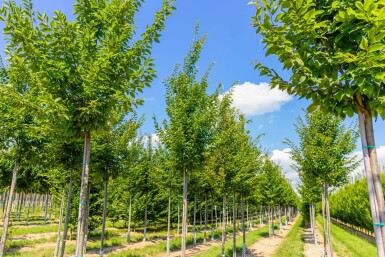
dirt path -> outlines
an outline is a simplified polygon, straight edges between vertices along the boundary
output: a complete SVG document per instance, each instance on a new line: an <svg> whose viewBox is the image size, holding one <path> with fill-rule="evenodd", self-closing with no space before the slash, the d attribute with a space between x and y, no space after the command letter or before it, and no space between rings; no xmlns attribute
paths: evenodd
<svg viewBox="0 0 385 257"><path fill-rule="evenodd" d="M164 240L156 239L158 240L149 240L144 242L142 241L140 242L127 245L122 245L110 247L104 249L104 255L108 257L108 253L118 253L124 251L144 248L158 243ZM83 256L88 257L99 257L99 250L92 250L90 251L89 251Z"/></svg>
<svg viewBox="0 0 385 257"><path fill-rule="evenodd" d="M245 257L267 257L272 255L280 244L285 236L286 236L292 227L297 221L298 220L298 216L295 218L290 222L289 222L287 226L284 225L282 231L279 231L279 229L275 231L276 235L274 237L270 238L267 237L260 239L255 243L249 247L248 248L248 252Z"/></svg>
<svg viewBox="0 0 385 257"><path fill-rule="evenodd" d="M34 240L45 239L49 239L57 235L57 232L46 232L44 233L29 234L21 235L12 236L11 239L12 240L16 241L19 240Z"/></svg>
<svg viewBox="0 0 385 257"><path fill-rule="evenodd" d="M317 225L316 227L317 243L317 245L314 244L314 239L310 225L308 222L305 222L304 235L304 241L305 245L304 246L304 253L305 257L323 256L324 254L324 238L321 234L319 229ZM337 256L335 252L333 250L333 256Z"/></svg>

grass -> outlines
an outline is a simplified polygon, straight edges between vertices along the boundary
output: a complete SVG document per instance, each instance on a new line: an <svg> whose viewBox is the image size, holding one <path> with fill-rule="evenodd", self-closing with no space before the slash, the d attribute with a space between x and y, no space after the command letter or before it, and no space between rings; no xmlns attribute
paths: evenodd
<svg viewBox="0 0 385 257"><path fill-rule="evenodd" d="M304 255L304 240L303 235L304 221L302 216L299 217L299 218L288 234L283 240L282 242L277 249L273 256L276 257L303 257Z"/></svg>
<svg viewBox="0 0 385 257"><path fill-rule="evenodd" d="M372 243L363 238L348 231L336 225L332 224L331 223L332 240L333 244L333 248L339 257L358 257L377 256L376 246ZM317 224L320 229L323 234L322 225L321 227L322 221L322 217L318 215L317 220Z"/></svg>

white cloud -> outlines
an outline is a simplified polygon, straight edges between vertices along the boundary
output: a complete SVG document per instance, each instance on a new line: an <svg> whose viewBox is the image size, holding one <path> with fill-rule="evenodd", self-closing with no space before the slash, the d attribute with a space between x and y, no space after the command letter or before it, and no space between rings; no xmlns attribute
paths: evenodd
<svg viewBox="0 0 385 257"><path fill-rule="evenodd" d="M149 139L151 138L151 143L153 146L157 146L160 142L159 137L157 134L158 133L153 133L153 134L145 136L144 140L145 144L147 144Z"/></svg>
<svg viewBox="0 0 385 257"><path fill-rule="evenodd" d="M262 124L258 126L258 128L259 130L263 128L265 126Z"/></svg>
<svg viewBox="0 0 385 257"><path fill-rule="evenodd" d="M234 86L232 89L233 106L241 110L242 113L249 116L257 115L261 115L279 110L281 106L293 99L287 92L276 89L278 88L271 89L268 83L263 82L258 84L254 84L250 82L246 82L242 84Z"/></svg>
<svg viewBox="0 0 385 257"><path fill-rule="evenodd" d="M299 182L299 177L297 172L290 167L292 165L295 163L291 158L290 155L291 150L290 148L286 148L282 150L277 149L272 151L272 153L271 160L281 167L283 172L287 178L291 181L293 186L295 187Z"/></svg>

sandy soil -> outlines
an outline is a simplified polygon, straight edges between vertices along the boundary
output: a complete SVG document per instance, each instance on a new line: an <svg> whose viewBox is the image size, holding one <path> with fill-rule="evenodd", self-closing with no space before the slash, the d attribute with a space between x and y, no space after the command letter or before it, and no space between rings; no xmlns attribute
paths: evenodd
<svg viewBox="0 0 385 257"><path fill-rule="evenodd" d="M314 239L311 228L309 223L305 222L304 237L305 244L304 247L304 253L305 257L311 257L324 256L324 239L320 232L319 228L316 226L317 243L315 246L314 242ZM334 251L332 256L337 257L336 253Z"/></svg>
<svg viewBox="0 0 385 257"><path fill-rule="evenodd" d="M297 217L290 222L289 222L287 226L284 225L282 231L276 230L276 234L274 237L270 238L267 237L260 239L255 243L249 247L248 246L246 257L267 257L272 255L280 244L285 236L287 235L290 230L297 220L298 216Z"/></svg>

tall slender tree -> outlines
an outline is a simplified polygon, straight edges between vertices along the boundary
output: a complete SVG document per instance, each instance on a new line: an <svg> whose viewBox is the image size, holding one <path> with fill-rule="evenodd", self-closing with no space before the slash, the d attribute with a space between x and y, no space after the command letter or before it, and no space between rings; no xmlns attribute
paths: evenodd
<svg viewBox="0 0 385 257"><path fill-rule="evenodd" d="M162 130L158 129L160 139L169 152L173 170L183 173L183 191L182 226L182 243L181 256L185 257L187 227L187 204L188 180L189 174L199 169L202 165L202 161L207 142L207 138L209 134L210 122L207 115L211 102L216 98L205 93L208 86L208 72L206 72L200 81L197 78L197 65L203 46L206 36L198 39L198 25L196 29L194 42L189 52L185 58L183 67L177 66L175 71L170 78L166 80L166 112L168 116L168 120L163 123L164 129Z"/></svg>

